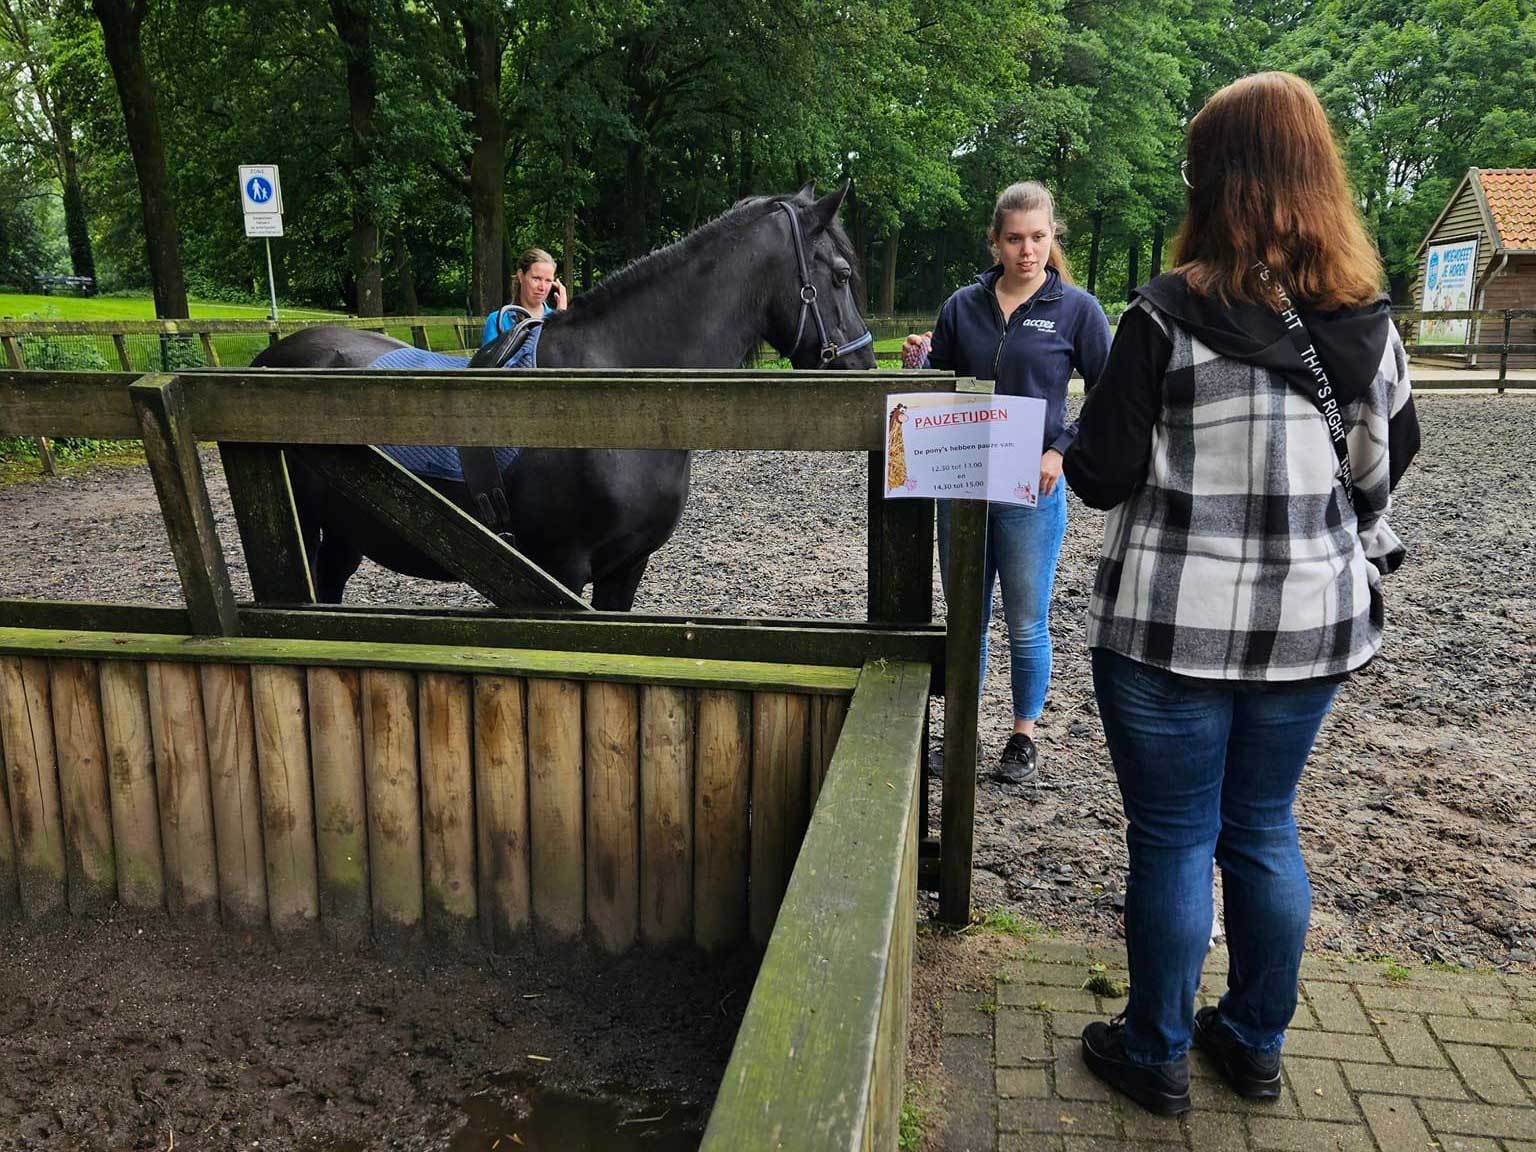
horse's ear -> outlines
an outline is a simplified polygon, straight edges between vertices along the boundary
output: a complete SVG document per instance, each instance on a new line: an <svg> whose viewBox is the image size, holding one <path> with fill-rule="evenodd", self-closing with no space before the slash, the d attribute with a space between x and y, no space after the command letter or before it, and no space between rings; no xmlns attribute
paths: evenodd
<svg viewBox="0 0 1536 1152"><path fill-rule="evenodd" d="M814 201L815 197L815 181L813 179L806 182L795 195L794 199L801 200L809 203Z"/></svg>
<svg viewBox="0 0 1536 1152"><path fill-rule="evenodd" d="M811 211L816 224L823 228L829 226L836 218L851 185L851 181L845 181L839 188L827 194L815 203Z"/></svg>

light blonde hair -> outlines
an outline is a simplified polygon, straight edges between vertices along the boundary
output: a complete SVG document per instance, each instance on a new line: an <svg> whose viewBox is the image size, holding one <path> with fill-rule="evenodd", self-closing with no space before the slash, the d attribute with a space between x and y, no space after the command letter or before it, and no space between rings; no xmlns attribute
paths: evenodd
<svg viewBox="0 0 1536 1152"><path fill-rule="evenodd" d="M1052 243L1046 266L1056 269L1064 283L1073 284L1069 263L1061 243L1065 230L1062 224L1057 220L1054 199L1048 189L1038 181L1029 180L1014 183L1003 190L997 199L988 236L989 242L994 248L1001 235L1007 213L1045 210L1052 233Z"/></svg>

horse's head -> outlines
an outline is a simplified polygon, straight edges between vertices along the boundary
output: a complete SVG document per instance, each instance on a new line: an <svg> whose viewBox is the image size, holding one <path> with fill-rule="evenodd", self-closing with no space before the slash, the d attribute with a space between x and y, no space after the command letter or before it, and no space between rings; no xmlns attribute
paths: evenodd
<svg viewBox="0 0 1536 1152"><path fill-rule="evenodd" d="M769 342L797 368L873 369L876 365L872 338L853 301L853 278L855 273L853 248L836 217L848 188L848 184L816 200L812 183L791 197L780 198L767 219L784 244L784 286L775 290L769 304Z"/></svg>

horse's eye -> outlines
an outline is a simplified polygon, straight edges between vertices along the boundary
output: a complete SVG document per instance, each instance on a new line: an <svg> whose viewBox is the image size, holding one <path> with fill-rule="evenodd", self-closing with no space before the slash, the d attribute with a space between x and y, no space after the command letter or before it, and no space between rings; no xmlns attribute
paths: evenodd
<svg viewBox="0 0 1536 1152"><path fill-rule="evenodd" d="M839 287L846 286L849 282L851 278L851 273L849 269L843 268L836 268L833 273L834 283Z"/></svg>

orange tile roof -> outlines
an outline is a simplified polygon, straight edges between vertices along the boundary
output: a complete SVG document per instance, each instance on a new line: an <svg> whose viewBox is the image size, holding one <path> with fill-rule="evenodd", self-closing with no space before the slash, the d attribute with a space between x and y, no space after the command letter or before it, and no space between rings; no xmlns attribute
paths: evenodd
<svg viewBox="0 0 1536 1152"><path fill-rule="evenodd" d="M1506 249L1536 249L1536 169L1480 169L1477 175L1498 233L1499 243Z"/></svg>

